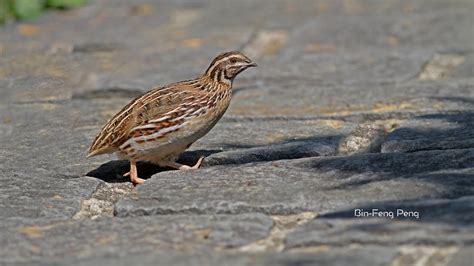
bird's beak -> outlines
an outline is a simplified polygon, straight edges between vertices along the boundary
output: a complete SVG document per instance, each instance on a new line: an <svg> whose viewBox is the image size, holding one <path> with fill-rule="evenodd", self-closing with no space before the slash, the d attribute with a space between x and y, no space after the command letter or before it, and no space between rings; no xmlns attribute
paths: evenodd
<svg viewBox="0 0 474 266"><path fill-rule="evenodd" d="M247 64L247 67L257 67L257 64L255 62L251 62Z"/></svg>

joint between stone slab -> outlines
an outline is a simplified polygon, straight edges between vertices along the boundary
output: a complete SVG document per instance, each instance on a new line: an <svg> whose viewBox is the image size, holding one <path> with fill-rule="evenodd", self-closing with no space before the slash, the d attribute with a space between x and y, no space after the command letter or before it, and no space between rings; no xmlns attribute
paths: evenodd
<svg viewBox="0 0 474 266"><path fill-rule="evenodd" d="M274 223L272 228L270 232L266 238L258 240L254 242L238 248L237 251L241 252L250 253L271 252L269 251L277 252L281 252L285 250L285 244L284 242L287 234L296 228L305 224L313 219L318 215L314 212L302 212L302 213L290 215L277 215L271 216Z"/></svg>

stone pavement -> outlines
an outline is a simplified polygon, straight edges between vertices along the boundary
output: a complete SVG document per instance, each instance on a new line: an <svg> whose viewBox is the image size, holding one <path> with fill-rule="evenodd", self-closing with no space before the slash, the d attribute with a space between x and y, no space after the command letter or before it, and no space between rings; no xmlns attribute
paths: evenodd
<svg viewBox="0 0 474 266"><path fill-rule="evenodd" d="M127 1L97 0L84 8L48 14L33 22L6 25L0 28L0 233L0 264L29 265L231 265L472 265L474 250L474 29L474 2L470 0L422 0L418 1L368 0L332 1L232 0ZM179 159L184 162L193 162L201 155L208 156L202 169L187 172L167 171L146 163L139 164L139 173L149 181L134 189L123 175L129 165L111 155L86 159L86 151L101 125L133 97L156 85L194 77L204 71L211 59L221 51L241 49L260 65L237 78L232 106L215 128ZM355 210L373 211L385 211L385 217L355 217ZM410 217L396 216L397 210L412 212Z"/></svg>

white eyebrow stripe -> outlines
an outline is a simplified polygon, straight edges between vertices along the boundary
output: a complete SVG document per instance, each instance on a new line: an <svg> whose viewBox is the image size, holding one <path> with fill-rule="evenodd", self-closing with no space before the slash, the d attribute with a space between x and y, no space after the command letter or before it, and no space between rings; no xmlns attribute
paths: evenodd
<svg viewBox="0 0 474 266"><path fill-rule="evenodd" d="M217 61L211 66L207 72L210 73L221 63L224 61L225 61L231 56L226 56L228 57L225 57Z"/></svg>
<svg viewBox="0 0 474 266"><path fill-rule="evenodd" d="M207 72L207 73L211 73L215 68L217 66L221 63L233 57L238 57L236 58L244 59L245 62L245 58L242 55L238 54L232 54L230 55L225 57L215 62Z"/></svg>

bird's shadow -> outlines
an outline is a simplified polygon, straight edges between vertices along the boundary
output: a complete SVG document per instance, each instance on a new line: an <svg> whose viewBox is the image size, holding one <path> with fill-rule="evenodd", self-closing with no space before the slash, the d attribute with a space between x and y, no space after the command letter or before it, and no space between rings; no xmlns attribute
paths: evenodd
<svg viewBox="0 0 474 266"><path fill-rule="evenodd" d="M129 161L125 160L113 160L108 162L101 165L97 168L88 172L86 176L94 177L102 180L109 183L118 183L130 181L130 177L126 177L123 175L130 171L130 165ZM174 169L167 167L161 167L157 165L147 162L143 162L139 161L137 164L137 168L140 178L147 179L157 173ZM179 157L177 161L182 164L191 165L195 164L201 156L205 157L217 152L220 152L220 150L197 150L195 151L189 151L184 153Z"/></svg>

